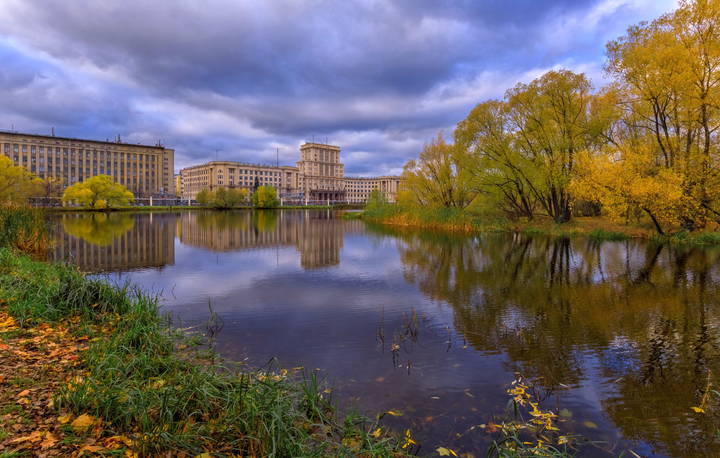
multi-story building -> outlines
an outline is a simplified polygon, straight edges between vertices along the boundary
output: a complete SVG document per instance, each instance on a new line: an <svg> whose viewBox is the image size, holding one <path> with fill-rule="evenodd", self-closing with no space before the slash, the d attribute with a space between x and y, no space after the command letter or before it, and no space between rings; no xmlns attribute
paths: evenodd
<svg viewBox="0 0 720 458"><path fill-rule="evenodd" d="M213 161L203 164L181 169L182 199L194 199L202 189L214 190L219 187L252 189L259 185L268 185L276 188L280 195L307 201L326 201L360 203L365 202L373 190L377 189L384 193L389 201L395 202L401 178L394 176L368 178L344 177L344 166L340 160L341 147L316 143L306 143L300 146L300 159L297 163L297 167L258 165L227 161Z"/></svg>
<svg viewBox="0 0 720 458"><path fill-rule="evenodd" d="M345 194L347 202L356 203L366 202L370 194L374 190L378 190L385 195L388 201L395 203L400 184L400 178L396 176L383 176L379 177L349 177L345 178Z"/></svg>
<svg viewBox="0 0 720 458"><path fill-rule="evenodd" d="M25 168L40 178L56 178L66 187L96 175L109 175L116 182L124 185L138 197L142 197L160 194L171 194L175 192L175 184L173 179L174 165L174 150L158 145L154 146L63 137L0 131L0 143L3 153L13 160L14 164Z"/></svg>
<svg viewBox="0 0 720 458"><path fill-rule="evenodd" d="M345 201L344 166L340 161L340 147L336 146L314 143L306 143L300 146L300 159L297 163L297 168L300 176L299 189L308 200L322 200Z"/></svg>
<svg viewBox="0 0 720 458"><path fill-rule="evenodd" d="M186 168L181 170L183 199L195 199L198 193L204 189L212 191L221 187L230 188L244 188L251 190L258 186L273 186L281 193L290 193L298 189L298 172L295 167L285 166L278 167L229 161L212 161L207 163Z"/></svg>

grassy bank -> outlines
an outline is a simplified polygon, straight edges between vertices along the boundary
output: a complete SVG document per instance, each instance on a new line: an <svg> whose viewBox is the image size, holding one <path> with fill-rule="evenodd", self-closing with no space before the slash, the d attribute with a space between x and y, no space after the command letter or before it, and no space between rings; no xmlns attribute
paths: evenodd
<svg viewBox="0 0 720 458"><path fill-rule="evenodd" d="M113 453L146 456L172 451L192 456L207 452L212 456L405 456L405 449L377 423L353 414L340 418L324 387L311 372L278 370L274 372L235 369L225 366L194 338L174 332L158 309L158 300L134 289L114 287L102 281L86 278L73 267L34 260L16 250L26 225L36 224L33 211L23 211L0 220L4 247L0 247L0 364L7 373L0 372L0 413L3 419L0 431L0 456L6 457L32 453L61 456L80 453Z"/></svg>
<svg viewBox="0 0 720 458"><path fill-rule="evenodd" d="M560 237L585 237L600 241L617 241L635 238L651 240L655 242L694 245L720 245L720 232L710 231L689 233L680 230L668 235L658 235L650 225L625 225L604 217L576 217L567 223L559 224L546 217L538 217L531 221L512 221L500 218L489 219L477 214L450 208L407 210L388 204L388 205L367 209L360 215L353 215L352 218L360 218L373 222L392 226L472 233L497 232L507 232Z"/></svg>

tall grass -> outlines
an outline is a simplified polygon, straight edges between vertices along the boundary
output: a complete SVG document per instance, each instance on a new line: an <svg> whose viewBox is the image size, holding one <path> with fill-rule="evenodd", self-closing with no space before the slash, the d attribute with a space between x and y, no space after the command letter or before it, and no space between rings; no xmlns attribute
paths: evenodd
<svg viewBox="0 0 720 458"><path fill-rule="evenodd" d="M99 280L88 279L72 267L34 261L7 248L0 248L0 297L21 325L26 326L45 320L75 319L93 343L83 354L82 375L61 389L55 400L58 409L76 414L88 414L101 419L108 435L125 435L133 437L135 451L144 456L183 452L194 455L206 452L224 455L285 457L292 456L389 456L400 452L393 438L372 437L369 432L377 429L377 424L355 418L342 422L314 375L292 377L285 372L238 372L211 360L202 364L188 352L178 351L178 336L170 330L159 311L157 299L127 287L116 287Z"/></svg>
<svg viewBox="0 0 720 458"><path fill-rule="evenodd" d="M16 248L29 253L40 253L47 249L49 245L49 241L47 224L42 210L23 207L18 207L0 206L0 247L7 247Z"/></svg>

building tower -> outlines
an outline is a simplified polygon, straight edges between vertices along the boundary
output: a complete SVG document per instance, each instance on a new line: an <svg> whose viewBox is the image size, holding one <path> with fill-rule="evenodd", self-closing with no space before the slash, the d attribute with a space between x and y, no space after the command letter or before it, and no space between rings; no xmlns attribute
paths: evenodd
<svg viewBox="0 0 720 458"><path fill-rule="evenodd" d="M318 200L345 201L344 166L340 161L340 147L332 145L315 143L306 143L300 146L300 160L297 165L301 182L300 187L306 199L311 200Z"/></svg>

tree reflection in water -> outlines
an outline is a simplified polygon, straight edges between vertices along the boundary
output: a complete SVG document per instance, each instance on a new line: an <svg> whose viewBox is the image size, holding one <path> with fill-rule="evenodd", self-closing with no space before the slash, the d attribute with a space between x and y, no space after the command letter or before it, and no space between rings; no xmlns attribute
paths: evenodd
<svg viewBox="0 0 720 458"><path fill-rule="evenodd" d="M598 366L604 392L603 409L627 438L652 443L657 451L675 456L720 455L717 437L718 424L711 415L701 415L691 412L710 385L715 387L720 344L718 307L719 251L633 241L601 243L585 239L549 238L499 234L471 237L377 229L377 233L397 236L406 279L433 299L445 302L453 308L456 329L479 351L507 353L513 369L553 390L580 386L594 375L588 373L588 365Z"/></svg>
<svg viewBox="0 0 720 458"><path fill-rule="evenodd" d="M124 213L100 213L94 212L81 214L69 215L62 219L63 228L66 233L96 246L108 246L112 244L115 239L124 235L134 228L134 220L132 216Z"/></svg>

